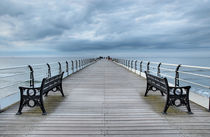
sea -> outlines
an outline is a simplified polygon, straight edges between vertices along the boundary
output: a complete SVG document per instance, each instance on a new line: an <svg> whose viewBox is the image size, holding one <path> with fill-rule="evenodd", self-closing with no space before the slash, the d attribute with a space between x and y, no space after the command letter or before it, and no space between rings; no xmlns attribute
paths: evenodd
<svg viewBox="0 0 210 137"><path fill-rule="evenodd" d="M61 62L62 70L65 71L66 67L66 61L70 62L69 63L69 68L71 67L70 60L80 59L77 57L0 57L0 99L5 97L19 92L18 86L25 86L29 85L30 79L30 71L28 65L32 66L34 70L35 84L39 85L43 77L48 77L48 68L46 64L49 63L51 67L52 75L58 74L58 62ZM209 98L210 93L210 89L207 87L210 87L210 69L206 69L180 68L180 71L202 75L206 77L201 77L196 75L192 75L180 73L180 78L185 79L183 80L191 81L191 83L184 81L180 81L180 86L190 85L192 86L191 91L195 92L204 96L208 96ZM120 57L126 59L143 61L143 71L146 70L146 66L148 61L153 62L159 62L163 63L188 65L195 66L210 67L210 57ZM162 65L161 73L165 76L170 76L168 78L170 83L174 83L174 79L176 66L172 66ZM151 64L150 69L155 73L157 70L157 64ZM165 70L164 68L171 70L169 71ZM138 65L137 70L140 66ZM203 87L202 85L207 86Z"/></svg>

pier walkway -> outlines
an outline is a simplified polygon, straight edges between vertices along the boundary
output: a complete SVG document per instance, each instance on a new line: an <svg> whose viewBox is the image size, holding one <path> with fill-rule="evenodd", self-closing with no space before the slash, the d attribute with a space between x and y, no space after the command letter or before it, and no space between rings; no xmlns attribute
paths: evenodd
<svg viewBox="0 0 210 137"><path fill-rule="evenodd" d="M110 137L175 137L199 137L204 136L209 137L210 133L210 113L195 104L191 103L193 115L188 115L185 108L170 108L168 111L168 115L164 115L161 113L163 109L165 100L159 93L150 93L148 97L144 97L146 82L144 79L116 64L110 61L104 60L100 60L86 68L70 76L63 80L63 85L65 97L61 97L60 93L49 93L48 97L45 100L45 108L49 115L42 116L39 107L30 109L26 107L22 110L23 114L19 116L15 115L18 108L18 104L14 105L4 112L0 113L0 137L50 137L101 137L105 136Z"/></svg>

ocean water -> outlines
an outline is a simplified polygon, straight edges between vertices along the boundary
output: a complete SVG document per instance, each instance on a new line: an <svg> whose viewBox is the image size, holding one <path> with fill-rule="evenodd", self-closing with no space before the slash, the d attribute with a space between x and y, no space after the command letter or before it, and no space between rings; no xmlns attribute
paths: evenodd
<svg viewBox="0 0 210 137"><path fill-rule="evenodd" d="M48 69L46 63L49 63L51 67L52 75L58 74L58 63L56 62L61 62L62 70L65 71L66 66L65 61L69 61L69 69L71 74L71 60L77 59L79 58L65 57L0 57L0 93L0 99L6 96L19 92L18 86L28 86L30 78L30 72L28 66L29 65L33 66L34 71L35 83L37 86L40 85L42 78L48 76ZM173 64L181 64L186 65L201 66L210 67L210 58L202 57L184 57L186 58L180 57L172 57L168 58L164 57L134 57L136 58L129 57L125 58L130 59L144 61L143 66L143 72L146 68L147 61L156 62L168 63ZM180 73L180 78L197 83L210 87L210 78L199 77L194 75L184 74ZM174 83L174 79L176 66L167 66L161 65L161 74L165 74L170 77L168 77L169 83ZM191 90L205 96L209 96L210 90L209 88L204 88L201 86L181 81L180 82L181 86L189 85L193 86ZM182 68L181 66L180 71L182 71L210 76L210 70L197 69L189 68ZM150 64L150 70L155 73L157 72L157 64ZM5 69L1 69L1 68L5 68L16 66L15 68ZM163 69L164 68L170 69L173 71L168 71ZM139 70L139 64L137 68ZM68 74L65 73L64 76ZM39 64L41 65L34 65ZM21 66L23 67L16 67Z"/></svg>
<svg viewBox="0 0 210 137"><path fill-rule="evenodd" d="M210 67L210 57L130 57L130 59L135 59L144 61L159 62L165 63L176 64L190 65L195 66L203 66Z"/></svg>
<svg viewBox="0 0 210 137"><path fill-rule="evenodd" d="M79 59L75 57L76 58L70 57L0 57L0 68L10 67L15 66L30 65L37 64L43 64L55 62L59 62L59 61L61 62L68 61L76 59Z"/></svg>

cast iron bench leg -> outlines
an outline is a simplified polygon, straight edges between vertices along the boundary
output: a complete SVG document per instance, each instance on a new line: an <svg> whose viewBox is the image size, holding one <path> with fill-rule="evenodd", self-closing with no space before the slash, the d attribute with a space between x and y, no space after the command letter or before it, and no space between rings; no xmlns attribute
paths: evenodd
<svg viewBox="0 0 210 137"><path fill-rule="evenodd" d="M150 85L149 87L148 82L147 84L146 91L144 96L146 97L150 89Z"/></svg>
<svg viewBox="0 0 210 137"><path fill-rule="evenodd" d="M186 107L188 111L188 114L193 114L191 111L189 100L189 98L187 98L186 101L187 102Z"/></svg>
<svg viewBox="0 0 210 137"><path fill-rule="evenodd" d="M61 83L58 87L58 88L60 91L63 97L64 97L63 88L62 90L62 85Z"/></svg>
<svg viewBox="0 0 210 137"><path fill-rule="evenodd" d="M167 111L170 105L169 102L169 98L167 97L164 109L162 113L165 114L167 114ZM167 96L168 96L168 95L167 94Z"/></svg>
<svg viewBox="0 0 210 137"><path fill-rule="evenodd" d="M40 107L42 111L42 115L47 115L47 113L44 107L43 100L42 96L40 96Z"/></svg>
<svg viewBox="0 0 210 137"><path fill-rule="evenodd" d="M164 96L164 95L163 91L160 90L162 96Z"/></svg>
<svg viewBox="0 0 210 137"><path fill-rule="evenodd" d="M24 106L23 92L24 91L20 88L19 87L20 91L20 102L18 112L17 111L16 115L21 115L22 114L22 110Z"/></svg>
<svg viewBox="0 0 210 137"><path fill-rule="evenodd" d="M17 115L21 115L22 113L22 109L24 105L23 103L23 99L21 97L19 108L17 113L15 114Z"/></svg>

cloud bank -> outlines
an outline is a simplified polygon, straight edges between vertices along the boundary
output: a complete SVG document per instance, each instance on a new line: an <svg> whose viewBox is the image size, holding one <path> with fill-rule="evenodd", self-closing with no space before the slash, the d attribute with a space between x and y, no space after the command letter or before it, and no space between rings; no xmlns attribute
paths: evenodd
<svg viewBox="0 0 210 137"><path fill-rule="evenodd" d="M129 52L134 52L166 50L195 50L205 51L210 49L210 0L165 0L163 1L151 0L79 0L24 0L0 0L0 52L2 55L23 53L37 54L54 55L67 55L72 53L93 54Z"/></svg>

